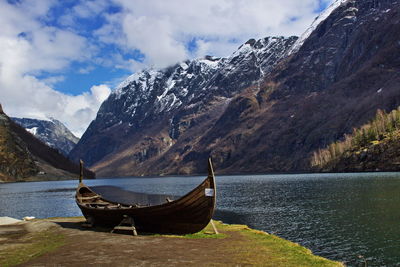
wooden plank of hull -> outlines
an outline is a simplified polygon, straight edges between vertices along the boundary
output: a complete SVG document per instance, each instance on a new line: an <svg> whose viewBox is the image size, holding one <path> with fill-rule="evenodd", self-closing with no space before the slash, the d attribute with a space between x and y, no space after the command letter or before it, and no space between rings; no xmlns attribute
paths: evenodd
<svg viewBox="0 0 400 267"><path fill-rule="evenodd" d="M82 202L80 191L81 187L96 194L82 183L78 186L76 198L77 203L83 214L87 218L91 217L95 224L109 226L113 226L118 225L125 215L129 216L133 218L138 231L156 233L186 234L200 231L208 224L211 219L214 212L216 201L216 192L215 179L211 162L209 159L209 175L200 185L184 196L174 201L159 205L147 207L117 208L105 208L89 207ZM213 196L206 196L204 191L208 188L214 190ZM102 203L118 204L106 200L99 197Z"/></svg>

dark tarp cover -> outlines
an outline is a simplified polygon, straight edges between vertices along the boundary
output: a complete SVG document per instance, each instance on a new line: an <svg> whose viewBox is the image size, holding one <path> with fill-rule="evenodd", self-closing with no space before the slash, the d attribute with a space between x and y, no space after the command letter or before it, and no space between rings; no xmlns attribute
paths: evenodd
<svg viewBox="0 0 400 267"><path fill-rule="evenodd" d="M106 200L123 204L128 205L132 205L151 206L163 204L167 202L167 197L171 200L177 199L177 196L167 195L149 194L130 191L114 186L94 186L90 187L94 192L102 196Z"/></svg>

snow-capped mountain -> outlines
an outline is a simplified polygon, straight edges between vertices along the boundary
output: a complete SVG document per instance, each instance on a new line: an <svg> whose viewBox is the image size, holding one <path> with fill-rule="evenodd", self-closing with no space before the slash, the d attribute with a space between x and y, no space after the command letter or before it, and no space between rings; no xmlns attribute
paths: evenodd
<svg viewBox="0 0 400 267"><path fill-rule="evenodd" d="M212 156L217 170L221 173L255 172L308 171L312 152L337 140L372 118L378 108L388 111L400 105L400 59L399 55L400 23L400 0L338 0L320 16L298 42L296 37L287 38L279 37L248 41L228 58L216 58L210 57L189 61L161 70L149 70L133 75L116 90L102 105L97 116L70 155L76 158L83 157L100 176L161 174L174 173L194 173L205 172L206 157Z"/></svg>
<svg viewBox="0 0 400 267"><path fill-rule="evenodd" d="M274 67L284 56L298 37L268 37L260 40L251 39L241 46L230 57L224 58L207 57L183 62L161 70L146 70L132 75L118 87L100 107L96 120L92 122L75 149L70 154L72 158L83 157L88 164L92 165L98 162L111 153L117 153L129 143L131 136L154 127L161 127L157 131L165 130L167 134L162 137L162 150L166 149L175 143L185 130L197 122L193 117L206 110L214 102L225 106L232 97L246 88L253 87L258 88L264 76L271 71ZM141 161L150 157L149 152L136 156L137 160ZM154 154L160 154L157 150Z"/></svg>
<svg viewBox="0 0 400 267"><path fill-rule="evenodd" d="M74 146L78 143L79 139L63 124L59 121L55 119L46 120L42 120L26 118L12 118L12 120L19 124L36 137L43 142L49 146L58 150L65 155L68 155Z"/></svg>
<svg viewBox="0 0 400 267"><path fill-rule="evenodd" d="M47 180L53 180L70 179L78 176L80 170L78 165L72 162L57 150L48 146L31 134L21 126L12 120L4 113L0 103L0 182L30 181ZM84 168L84 174L86 178L94 178L96 174Z"/></svg>
<svg viewBox="0 0 400 267"><path fill-rule="evenodd" d="M296 39L296 37L285 38L281 37L270 37L256 41L252 39L247 42L228 58L217 58L209 56L199 59L184 62L162 70L146 70L132 75L118 87L100 109L97 119L101 119L108 124L129 123L135 127L139 127L144 120L154 119L161 114L172 112L184 106L196 105L209 96L229 98L243 88L248 87L261 80L264 74L270 71ZM109 108L108 103L113 103L113 108Z"/></svg>

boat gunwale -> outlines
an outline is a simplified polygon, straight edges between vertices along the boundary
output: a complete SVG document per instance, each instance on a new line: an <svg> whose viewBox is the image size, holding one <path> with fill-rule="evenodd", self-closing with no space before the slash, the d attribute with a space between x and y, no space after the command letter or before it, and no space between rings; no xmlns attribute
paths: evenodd
<svg viewBox="0 0 400 267"><path fill-rule="evenodd" d="M186 198L187 198L197 190L201 189L202 187L207 188L205 185L210 180L210 186L209 188L214 190L212 198L214 203L212 208L215 209L216 201L216 193L215 178L211 164L211 160L209 160L209 172L207 177L200 184L184 195L173 201L150 206L140 206L140 203L138 203L138 206L132 206L136 204L125 204L120 202L110 201L104 198L99 194L93 191L90 187L86 185L82 182L80 182L75 192L78 192L81 188L86 188L90 191L98 196L101 200L110 204L121 205L128 206L125 208L108 208L107 211L116 210L134 210L138 209L142 210L149 209L164 208L172 206L177 205ZM100 208L87 206L79 201L76 193L75 198L77 205L85 209L96 210ZM124 191L129 191L128 189Z"/></svg>

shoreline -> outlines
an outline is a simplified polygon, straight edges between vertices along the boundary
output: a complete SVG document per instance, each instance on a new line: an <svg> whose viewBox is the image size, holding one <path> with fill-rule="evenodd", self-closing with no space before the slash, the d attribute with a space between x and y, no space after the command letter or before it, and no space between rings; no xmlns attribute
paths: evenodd
<svg viewBox="0 0 400 267"><path fill-rule="evenodd" d="M369 175L375 175L380 173L385 174L396 174L400 175L400 171L378 171L374 172L370 171L364 172L305 172L291 173L293 172L287 173L267 173L261 174L263 173L243 174L215 174L219 177L234 176L266 176L275 175L279 176L292 175L321 175L325 176L338 175L342 174L345 175L352 175L356 174ZM98 177L91 179L85 178L84 180L119 179L143 178L147 179L160 178L174 178L197 177L203 177L207 174L200 175L202 174L194 174L192 175L179 175L157 176L135 176L113 177ZM10 181L0 180L0 184L20 183L31 182L53 182L62 181L79 180L79 178L67 177L60 177L52 179L39 179L36 177L30 177L25 180L20 179L16 181Z"/></svg>
<svg viewBox="0 0 400 267"><path fill-rule="evenodd" d="M4 241L0 247L0 266L12 266L18 264L22 266L41 265L47 266L50 262L53 265L71 266L92 264L105 265L116 263L123 265L135 264L147 266L161 266L166 264L172 266L184 266L189 264L198 266L219 265L247 265L270 266L344 266L342 263L326 259L312 254L310 250L297 244L268 233L252 229L245 225L225 224L218 221L214 221L220 234L213 233L210 225L200 232L195 234L178 236L139 233L139 237L128 234L111 234L108 228L84 228L80 225L84 222L84 217L56 217L58 218L37 219L30 221L0 226L0 240ZM11 232L12 238L8 238Z"/></svg>

